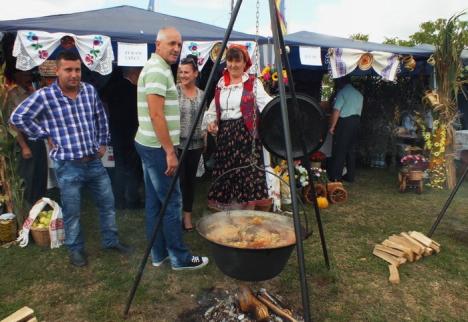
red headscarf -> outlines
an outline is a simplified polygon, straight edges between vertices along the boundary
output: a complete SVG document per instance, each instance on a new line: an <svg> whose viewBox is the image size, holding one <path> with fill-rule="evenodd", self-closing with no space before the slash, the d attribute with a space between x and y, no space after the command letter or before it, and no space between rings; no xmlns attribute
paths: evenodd
<svg viewBox="0 0 468 322"><path fill-rule="evenodd" d="M244 60L246 64L244 70L244 72L248 70L252 66L252 62L246 46L238 44L233 44L229 46L228 50L234 48L239 49L241 52L243 56L243 60ZM226 67L223 73L224 81L226 87L230 84L230 76L228 71Z"/></svg>

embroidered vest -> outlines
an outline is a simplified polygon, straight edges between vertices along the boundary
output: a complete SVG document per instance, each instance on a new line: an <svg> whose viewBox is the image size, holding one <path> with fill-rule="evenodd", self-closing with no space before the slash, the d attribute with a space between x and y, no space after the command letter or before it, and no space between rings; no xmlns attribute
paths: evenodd
<svg viewBox="0 0 468 322"><path fill-rule="evenodd" d="M253 88L255 79L255 75L249 75L249 79L243 83L243 90L241 99L240 108L243 118L246 127L250 133L254 138L258 138L259 115L258 110L255 106L254 102L255 98L255 93L253 92ZM218 123L221 117L221 113L220 98L221 88L217 85L215 92L215 104ZM256 113L255 117L256 121L256 125L254 128L254 113Z"/></svg>

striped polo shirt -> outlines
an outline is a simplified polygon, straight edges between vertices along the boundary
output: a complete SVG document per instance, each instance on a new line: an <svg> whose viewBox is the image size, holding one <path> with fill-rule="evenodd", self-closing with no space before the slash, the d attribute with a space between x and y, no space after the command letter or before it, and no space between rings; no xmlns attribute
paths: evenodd
<svg viewBox="0 0 468 322"><path fill-rule="evenodd" d="M178 98L178 93L174 81L173 75L169 64L157 54L153 53L151 57L147 62L142 70L138 80L138 91L137 96L138 116L139 126L136 134L135 141L140 144L149 147L160 148L161 144L154 130L151 122L147 100L147 95L155 94L165 98L164 105L164 111L171 140L174 146L179 145L180 123L180 116Z"/></svg>

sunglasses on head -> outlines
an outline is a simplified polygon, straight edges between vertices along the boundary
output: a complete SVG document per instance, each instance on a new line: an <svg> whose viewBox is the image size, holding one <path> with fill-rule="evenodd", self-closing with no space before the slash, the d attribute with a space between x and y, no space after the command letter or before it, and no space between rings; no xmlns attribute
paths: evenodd
<svg viewBox="0 0 468 322"><path fill-rule="evenodd" d="M187 58L183 58L180 63L183 64L191 64L196 68L198 68L198 64L196 60L192 57L185 57Z"/></svg>

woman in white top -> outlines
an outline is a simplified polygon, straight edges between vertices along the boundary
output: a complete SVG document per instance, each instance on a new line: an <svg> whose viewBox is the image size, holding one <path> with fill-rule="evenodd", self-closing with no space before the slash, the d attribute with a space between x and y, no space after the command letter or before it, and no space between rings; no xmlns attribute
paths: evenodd
<svg viewBox="0 0 468 322"><path fill-rule="evenodd" d="M228 48L226 55L227 67L215 90L215 97L211 103L209 109L205 114L204 123L207 123L207 131L217 137L217 146L214 153L215 163L213 174L215 181L208 194L208 206L214 210L238 208L245 209L267 209L271 204L268 194L265 172L249 166L253 162L263 168L262 146L258 136L258 129L259 113L271 99L265 91L260 81L255 76L245 73L251 65L251 60L245 47L240 45L233 45ZM252 153L252 145L255 141L255 149Z"/></svg>

